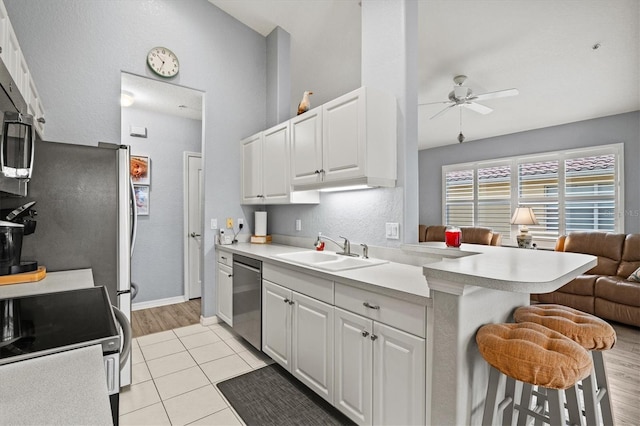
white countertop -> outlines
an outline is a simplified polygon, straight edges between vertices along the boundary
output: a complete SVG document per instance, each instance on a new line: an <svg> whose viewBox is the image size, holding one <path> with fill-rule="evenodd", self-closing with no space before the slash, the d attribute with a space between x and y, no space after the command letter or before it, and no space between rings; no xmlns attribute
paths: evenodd
<svg viewBox="0 0 640 426"><path fill-rule="evenodd" d="M298 247L274 244L263 244L238 243L230 245L216 245L216 249L248 256L266 262L320 277L326 278L353 286L372 290L398 298L426 305L431 304L430 291L423 275L422 274L422 267L392 262L356 269L337 271L327 271L286 261L276 256L283 253L304 251L309 249Z"/></svg>
<svg viewBox="0 0 640 426"><path fill-rule="evenodd" d="M473 286L520 293L546 293L556 290L576 276L594 267L597 263L597 258L591 255L468 244L464 244L459 248L448 248L442 242L430 242L417 245L403 246L403 250L424 255L425 261L423 267L394 262L361 268L341 271L327 271L286 261L276 256L283 253L312 250L298 247L274 244L261 244L239 243L231 245L217 245L216 249L249 256L259 260L362 288L367 288L399 298L425 304L430 304L430 289L441 289L444 282L462 286Z"/></svg>
<svg viewBox="0 0 640 426"><path fill-rule="evenodd" d="M54 272L47 272L45 278L37 282L23 283L0 285L0 299L17 297L62 291L92 287L94 283L91 269L82 269L78 270L74 270Z"/></svg>
<svg viewBox="0 0 640 426"><path fill-rule="evenodd" d="M546 293L554 291L578 275L596 266L598 257L584 254L478 245L462 244L460 248L447 248L443 242L420 243L418 250L427 253L444 256L441 260L423 266L424 275L429 282L444 281L466 285L522 293Z"/></svg>

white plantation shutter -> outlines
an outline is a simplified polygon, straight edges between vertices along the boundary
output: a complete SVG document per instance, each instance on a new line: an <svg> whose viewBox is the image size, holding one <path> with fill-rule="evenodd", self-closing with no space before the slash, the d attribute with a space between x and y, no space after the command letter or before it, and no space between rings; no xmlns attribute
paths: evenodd
<svg viewBox="0 0 640 426"><path fill-rule="evenodd" d="M511 165L503 165L499 166L479 168L477 169L478 176L477 217L475 223L476 226L491 228L495 232L499 232L504 239L509 239L511 227L509 224L512 212L511 203Z"/></svg>
<svg viewBox="0 0 640 426"><path fill-rule="evenodd" d="M445 214L444 223L448 225L465 226L473 226L474 220L474 170L462 170L458 171L445 172Z"/></svg>
<svg viewBox="0 0 640 426"><path fill-rule="evenodd" d="M590 231L623 232L624 226L622 211L624 205L621 185L623 144L615 144L599 147L487 161L480 163L443 166L443 224L462 226L484 226L502 234L504 244L514 244L518 226L510 224L511 215L516 206L532 207L539 224L528 226L534 241L541 247L552 248L558 236L575 231Z"/></svg>
<svg viewBox="0 0 640 426"><path fill-rule="evenodd" d="M540 225L528 225L529 232L536 241L543 241L554 242L559 235L559 205L558 182L559 160L550 161L522 162L518 164L518 205L531 206Z"/></svg>

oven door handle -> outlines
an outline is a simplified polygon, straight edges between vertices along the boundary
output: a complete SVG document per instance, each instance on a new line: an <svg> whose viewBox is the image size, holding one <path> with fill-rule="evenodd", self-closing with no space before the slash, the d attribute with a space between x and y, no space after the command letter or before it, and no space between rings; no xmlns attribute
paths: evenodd
<svg viewBox="0 0 640 426"><path fill-rule="evenodd" d="M122 330L123 346L120 352L120 370L123 368L127 361L131 350L131 343L132 333L131 326L127 318L123 312L114 306L112 306L113 311L116 319L120 326Z"/></svg>

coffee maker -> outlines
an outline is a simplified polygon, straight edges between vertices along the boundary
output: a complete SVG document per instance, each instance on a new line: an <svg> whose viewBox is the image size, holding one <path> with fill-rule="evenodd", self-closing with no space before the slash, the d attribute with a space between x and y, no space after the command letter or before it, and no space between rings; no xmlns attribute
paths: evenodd
<svg viewBox="0 0 640 426"><path fill-rule="evenodd" d="M32 201L10 211L0 211L0 253L0 275L8 275L35 271L38 267L37 262L33 261L21 261L22 241L24 236L34 232L36 225L34 218L37 213L32 209L36 202Z"/></svg>

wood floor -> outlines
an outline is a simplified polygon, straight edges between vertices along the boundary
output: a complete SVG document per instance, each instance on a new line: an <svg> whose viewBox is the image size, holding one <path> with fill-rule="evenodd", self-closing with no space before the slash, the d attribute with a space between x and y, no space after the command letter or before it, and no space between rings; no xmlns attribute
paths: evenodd
<svg viewBox="0 0 640 426"><path fill-rule="evenodd" d="M201 310L201 298L196 298L183 303L176 304L134 311L132 313L132 332L134 338L146 335L199 323Z"/></svg>
<svg viewBox="0 0 640 426"><path fill-rule="evenodd" d="M618 426L640 425L640 329L633 327L615 323L611 323L617 334L617 341L615 347L604 353L605 361L611 390L614 418ZM184 303L136 311L132 312L132 324L134 337L172 329L198 323L200 318L200 299L195 299Z"/></svg>

